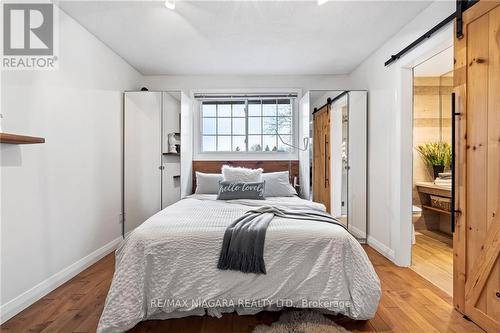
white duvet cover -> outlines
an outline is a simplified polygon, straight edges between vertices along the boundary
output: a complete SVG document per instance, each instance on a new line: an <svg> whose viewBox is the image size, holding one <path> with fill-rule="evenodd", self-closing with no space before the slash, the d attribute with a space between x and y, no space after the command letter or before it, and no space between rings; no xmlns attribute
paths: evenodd
<svg viewBox="0 0 500 333"><path fill-rule="evenodd" d="M280 197L263 200L243 200L221 201L215 200L215 195L193 195L174 204L157 213L133 231L120 245L116 253L116 267L112 283L98 327L98 332L121 332L133 327L140 321L150 319L164 319L206 314L219 317L222 313L236 311L240 314L253 314L263 310L276 310L284 307L317 308L330 312L343 314L354 319L368 319L374 317L381 293L379 280L366 254L356 239L340 226L330 223L279 218L274 218L267 230L264 252L267 275L247 274L237 271L218 270L217 265L225 227L252 207L272 205L286 207L323 210L325 206L295 197Z"/></svg>

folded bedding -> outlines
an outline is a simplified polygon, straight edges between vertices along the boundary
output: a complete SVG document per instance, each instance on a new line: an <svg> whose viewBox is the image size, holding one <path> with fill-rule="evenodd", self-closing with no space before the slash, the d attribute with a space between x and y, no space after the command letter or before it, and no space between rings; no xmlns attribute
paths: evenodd
<svg viewBox="0 0 500 333"><path fill-rule="evenodd" d="M121 243L116 252L116 265L113 279L98 326L98 332L123 332L133 327L142 320L175 318L196 315L209 315L219 317L224 313L235 311L239 314L254 314L263 310L277 310L284 307L315 308L331 313L339 313L354 319L368 319L374 317L381 294L379 280L361 245L340 225L302 218L291 218L285 214L275 214L266 231L263 252L266 274L247 274L240 271L217 269L225 232L230 225L249 211L265 207L273 207L281 211L304 210L324 213L324 205L292 197L274 197L263 200L240 199L223 201L216 199L216 195L193 195L174 204L155 214L132 232Z"/></svg>

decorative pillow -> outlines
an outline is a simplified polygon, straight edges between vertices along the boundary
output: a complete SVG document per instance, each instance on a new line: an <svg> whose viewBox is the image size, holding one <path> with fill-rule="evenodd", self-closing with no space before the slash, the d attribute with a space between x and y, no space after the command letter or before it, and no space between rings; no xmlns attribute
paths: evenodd
<svg viewBox="0 0 500 333"><path fill-rule="evenodd" d="M240 167L232 167L228 165L222 165L222 172L224 181L241 182L260 182L262 179L262 175L263 169L261 168L256 169L252 169Z"/></svg>
<svg viewBox="0 0 500 333"><path fill-rule="evenodd" d="M292 196L297 195L296 191L290 183L289 180L289 171L285 171L281 172L263 173L262 176L262 180L266 182L265 191L265 197L288 197Z"/></svg>
<svg viewBox="0 0 500 333"><path fill-rule="evenodd" d="M219 184L223 179L222 174L210 174L206 173L196 172L196 187L195 194L217 194L219 190Z"/></svg>
<svg viewBox="0 0 500 333"><path fill-rule="evenodd" d="M219 190L217 199L220 200L247 199L254 199L261 200L265 199L265 182L237 182L221 181L219 184Z"/></svg>

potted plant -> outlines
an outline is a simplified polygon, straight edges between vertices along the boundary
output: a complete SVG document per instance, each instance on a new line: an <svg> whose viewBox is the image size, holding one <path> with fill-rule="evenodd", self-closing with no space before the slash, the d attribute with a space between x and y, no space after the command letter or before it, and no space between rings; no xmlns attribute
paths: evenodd
<svg viewBox="0 0 500 333"><path fill-rule="evenodd" d="M434 175L434 179L438 178L439 173L444 173L445 167L449 168L451 163L451 153L452 155L451 147L448 143L444 142L432 142L417 146L417 150L421 155L423 159L428 166L432 167Z"/></svg>

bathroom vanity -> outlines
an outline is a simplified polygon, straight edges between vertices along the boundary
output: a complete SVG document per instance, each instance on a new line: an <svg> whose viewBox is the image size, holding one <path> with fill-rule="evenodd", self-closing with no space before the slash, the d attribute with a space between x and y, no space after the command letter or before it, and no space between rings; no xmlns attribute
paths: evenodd
<svg viewBox="0 0 500 333"><path fill-rule="evenodd" d="M451 201L451 188L434 184L433 182L417 182L416 185L422 207L422 213L425 215L437 215L436 222L434 228L451 235L450 214L450 209L449 204Z"/></svg>

